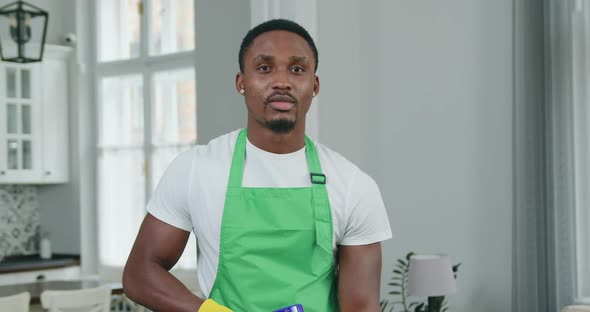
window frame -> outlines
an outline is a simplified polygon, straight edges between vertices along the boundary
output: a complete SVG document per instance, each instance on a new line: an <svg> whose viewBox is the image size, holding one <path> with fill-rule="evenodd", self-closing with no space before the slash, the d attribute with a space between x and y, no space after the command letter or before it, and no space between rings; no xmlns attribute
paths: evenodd
<svg viewBox="0 0 590 312"><path fill-rule="evenodd" d="M101 151L112 148L107 146L100 146L99 139L101 117L99 107L102 102L101 89L102 79L112 77L131 75L141 75L142 86L144 134L142 148L143 149L145 178L144 183L144 202L147 203L152 194L153 176L151 168L153 151L158 147L152 142L152 134L154 117L152 113L154 106L153 101L155 97L153 85L154 77L157 73L169 71L193 69L195 78L195 91L196 89L196 20L193 21L195 45L193 49L178 52L154 55L150 55L150 45L148 41L151 29L149 23L151 13L150 0L140 0L142 11L140 18L140 52L138 57L105 61L100 61L100 53L99 49L101 34L100 24L101 20L100 3L96 2L90 5L94 10L95 14L91 14L92 18L89 29L91 34L90 45L90 60L92 68L90 80L94 116L94 146L95 156L93 160L96 169L94 190L97 194L94 198L94 205L97 218L99 213L99 179L100 175L98 171L99 157ZM97 238L96 236L97 252L96 268L100 276L107 280L121 280L123 267L106 266L100 262L100 225L96 217ZM198 290L195 269L173 269L172 273L190 288ZM130 144L118 146L119 149L126 149L134 146ZM196 19L196 3L193 4L194 15ZM121 6L126 2L121 1Z"/></svg>

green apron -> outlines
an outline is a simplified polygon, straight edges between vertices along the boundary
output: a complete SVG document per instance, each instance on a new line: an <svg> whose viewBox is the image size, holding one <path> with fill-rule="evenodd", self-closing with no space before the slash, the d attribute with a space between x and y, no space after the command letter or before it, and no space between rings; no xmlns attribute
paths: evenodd
<svg viewBox="0 0 590 312"><path fill-rule="evenodd" d="M332 221L330 207L325 186L326 179L322 172L318 156L312 141L306 137L306 153L312 187L290 188L245 188L241 186L244 169L247 132L245 129L239 133L234 150L221 227L219 262L216 278L209 297L236 312L270 312L283 307L302 303L305 312L325 312L338 311L337 292L334 259L332 249Z"/></svg>

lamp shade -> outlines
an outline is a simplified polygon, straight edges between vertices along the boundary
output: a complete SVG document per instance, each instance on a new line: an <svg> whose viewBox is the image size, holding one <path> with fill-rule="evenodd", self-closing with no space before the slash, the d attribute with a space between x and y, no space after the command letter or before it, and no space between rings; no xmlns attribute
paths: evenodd
<svg viewBox="0 0 590 312"><path fill-rule="evenodd" d="M410 258L408 277L408 294L412 296L432 297L437 296L445 296L456 292L456 284L449 255L415 255Z"/></svg>

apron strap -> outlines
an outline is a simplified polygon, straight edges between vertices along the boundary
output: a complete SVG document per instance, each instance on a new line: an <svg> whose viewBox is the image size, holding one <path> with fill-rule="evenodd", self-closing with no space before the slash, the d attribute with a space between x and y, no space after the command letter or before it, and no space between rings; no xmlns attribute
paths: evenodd
<svg viewBox="0 0 590 312"><path fill-rule="evenodd" d="M332 224L331 211L326 186L327 178L322 172L321 164L315 146L312 140L306 136L306 152L308 165L310 173L310 177L312 185L312 195L315 218L316 242L320 248L332 256Z"/></svg>
<svg viewBox="0 0 590 312"><path fill-rule="evenodd" d="M243 129L239 132L234 149L228 185L228 188L237 188L241 187L243 177L245 158L245 154L247 133L247 129Z"/></svg>

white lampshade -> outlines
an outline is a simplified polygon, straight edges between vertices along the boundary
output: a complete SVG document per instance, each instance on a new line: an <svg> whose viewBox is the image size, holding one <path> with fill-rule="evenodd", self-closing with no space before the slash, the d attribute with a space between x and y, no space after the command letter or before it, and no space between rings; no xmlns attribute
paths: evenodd
<svg viewBox="0 0 590 312"><path fill-rule="evenodd" d="M413 296L430 297L450 295L456 292L456 284L449 255L415 255L410 258L408 277L408 295Z"/></svg>

